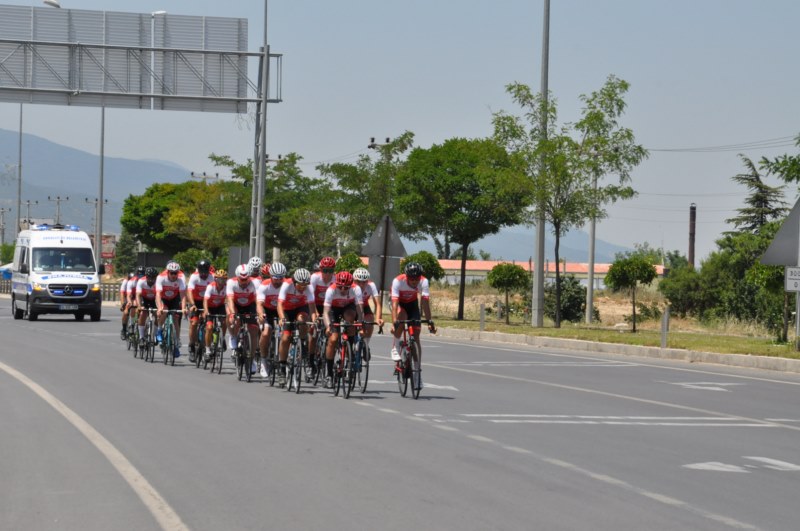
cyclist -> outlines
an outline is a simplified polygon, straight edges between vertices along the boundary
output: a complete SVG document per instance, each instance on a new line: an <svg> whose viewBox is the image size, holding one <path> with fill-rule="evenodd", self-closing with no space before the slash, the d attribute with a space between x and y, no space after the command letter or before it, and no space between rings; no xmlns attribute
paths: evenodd
<svg viewBox="0 0 800 531"><path fill-rule="evenodd" d="M260 281L260 271L263 265L263 261L257 256L252 256L249 260L246 266L249 276L254 279Z"/></svg>
<svg viewBox="0 0 800 531"><path fill-rule="evenodd" d="M327 289L324 301L324 317L328 342L326 352L326 361L328 372L325 384L325 388L331 388L335 350L341 331L331 325L342 319L349 324L353 323L356 318L363 322L363 297L360 287L353 285L353 275L347 271L340 271L335 278L335 283ZM348 329L348 334L353 338L353 331Z"/></svg>
<svg viewBox="0 0 800 531"><path fill-rule="evenodd" d="M421 265L415 262L411 262L405 265L403 274L399 275L393 280L391 290L392 312L392 332L394 337L391 352L392 360L398 361L400 357L397 348L397 340L401 337L403 328L399 326L398 321L405 320L420 320L420 299L421 301L421 308L426 320L431 320L429 283L428 279L424 277ZM419 346L420 366L422 349L419 339L419 328L416 327L414 336ZM429 322L429 332L436 333L434 322ZM421 377L418 385L422 386Z"/></svg>
<svg viewBox="0 0 800 531"><path fill-rule="evenodd" d="M139 280L137 284L136 295L137 306L142 310L152 309L156 309L156 280L159 272L153 267L147 267L144 273L144 277ZM148 311L140 311L138 319L138 325L140 337L144 337L145 333L145 325Z"/></svg>
<svg viewBox="0 0 800 531"><path fill-rule="evenodd" d="M203 317L205 318L206 326L205 342L206 350L210 351L213 327L213 320L214 316L226 316L226 285L228 278L227 271L220 269L213 272L214 282L210 283L207 287L203 297ZM223 339L227 326L227 322L224 318L221 323L221 331ZM223 340L222 344L224 352L226 345Z"/></svg>
<svg viewBox="0 0 800 531"><path fill-rule="evenodd" d="M247 264L240 264L235 271L236 277L228 280L226 287L226 305L230 328L229 340L231 349L236 352L238 348L238 334L242 323L247 324L250 340L250 346L251 352L243 353L245 358L251 358L253 365L250 372L257 371L253 357L253 352L257 345L258 330L256 318L256 300L258 285L252 278ZM248 314L240 321L235 319L236 314Z"/></svg>
<svg viewBox="0 0 800 531"><path fill-rule="evenodd" d="M128 292L128 283L134 279L134 272L129 272L125 278L122 281L119 292L119 302L120 310L122 313L122 327L120 335L121 340L126 340L127 332L126 330L128 322L130 306Z"/></svg>
<svg viewBox="0 0 800 531"><path fill-rule="evenodd" d="M310 285L315 297L316 312L320 316L324 316L324 306L325 294L329 286L333 283L336 260L332 257L326 256L319 261L315 266L316 272L311 275ZM316 351L316 336L312 336L310 343L309 349L312 356Z"/></svg>
<svg viewBox="0 0 800 531"><path fill-rule="evenodd" d="M144 276L145 270L145 266L137 266L133 278L128 280L126 290L127 304L127 308L126 312L130 318L135 319L137 318L137 305L136 294L138 281Z"/></svg>
<svg viewBox="0 0 800 531"><path fill-rule="evenodd" d="M286 274L286 268L281 262L274 262L270 266L262 265L262 277L266 277L259 286L256 299L257 305L258 320L260 324L264 325L259 340L259 351L266 357L268 352L270 336L275 322L278 318L278 299ZM263 357L259 369L261 377L267 377L266 364Z"/></svg>
<svg viewBox="0 0 800 531"><path fill-rule="evenodd" d="M185 300L186 284L178 262L172 260L167 263L165 271L160 274L156 281L156 304L159 312L158 327L156 336L159 343L163 340L162 333L162 328L167 316L166 311L171 310L175 311L180 310L181 313L175 315L174 319L176 339L174 354L175 359L180 356L180 327L182 314L186 313L186 304Z"/></svg>
<svg viewBox="0 0 800 531"><path fill-rule="evenodd" d="M314 295L309 284L311 279L310 272L302 267L294 271L293 282L283 282L278 298L277 311L283 331L279 348L279 385L283 386L286 382L285 374L292 329L286 326L286 321L312 322L316 319L317 314L314 302ZM305 339L307 333L306 326L300 325L301 338Z"/></svg>
<svg viewBox="0 0 800 531"><path fill-rule="evenodd" d="M195 272L190 275L187 287L186 295L189 312L189 362L195 362L196 347L198 331L199 321L203 313L203 301L204 295L208 286L213 283L213 275L211 275L211 265L209 261L202 259L197 262Z"/></svg>
<svg viewBox="0 0 800 531"><path fill-rule="evenodd" d="M379 292L374 282L370 281L370 274L368 270L364 268L358 268L353 273L355 283L361 288L363 299L363 310L365 323L364 328L364 342L368 346L374 330L374 324L365 324L377 322L379 326L383 326L382 309L379 298ZM375 311L372 310L374 305ZM372 306L370 304L371 300Z"/></svg>

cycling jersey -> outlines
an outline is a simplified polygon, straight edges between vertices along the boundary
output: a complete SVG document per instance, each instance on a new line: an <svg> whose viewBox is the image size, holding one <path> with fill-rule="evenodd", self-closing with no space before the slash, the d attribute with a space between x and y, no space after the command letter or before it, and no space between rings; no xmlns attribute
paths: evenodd
<svg viewBox="0 0 800 531"><path fill-rule="evenodd" d="M403 304L412 302L417 300L418 294L421 294L423 299L430 299L429 287L429 283L426 277L422 276L417 286L412 288L407 282L406 274L402 274L393 279L391 290L391 301L398 301Z"/></svg>
<svg viewBox="0 0 800 531"><path fill-rule="evenodd" d="M210 273L204 280L196 270L190 277L186 290L191 291L195 306L202 306L202 300L209 285L214 283L214 277Z"/></svg>
<svg viewBox="0 0 800 531"><path fill-rule="evenodd" d="M243 288L236 277L227 280L226 291L227 298L232 300L236 306L243 307L247 307L255 304L258 286L255 280L251 279L250 278Z"/></svg>
<svg viewBox="0 0 800 531"><path fill-rule="evenodd" d="M367 281L364 286L361 290L362 292L363 298L362 298L365 309L369 305L369 301L373 296L377 297L379 296L379 292L376 285L373 281Z"/></svg>
<svg viewBox="0 0 800 531"><path fill-rule="evenodd" d="M224 306L226 295L226 288L225 284L221 289L217 289L217 285L216 282L211 282L206 288L203 298L207 301L207 305L210 311L213 308L219 308L220 306Z"/></svg>
<svg viewBox="0 0 800 531"><path fill-rule="evenodd" d="M350 288L343 292L333 284L327 290L325 294L324 305L336 308L343 308L351 304L362 305L363 303L363 297L361 288L356 285L351 286Z"/></svg>
<svg viewBox="0 0 800 531"><path fill-rule="evenodd" d="M137 285L139 281L145 277L141 276L135 276L127 282L126 291L126 296L130 302L135 303L136 299Z"/></svg>
<svg viewBox="0 0 800 531"><path fill-rule="evenodd" d="M318 307L324 305L325 296L328 288L331 284L334 284L335 278L333 274L331 274L331 279L326 283L323 278L321 272L316 272L311 275L310 281L310 285L313 291L315 298L315 303Z"/></svg>
<svg viewBox="0 0 800 531"><path fill-rule="evenodd" d="M122 281L119 292L120 294L120 301L126 300L127 298L128 290L127 288L129 281L127 278Z"/></svg>
<svg viewBox="0 0 800 531"><path fill-rule="evenodd" d="M156 282L156 292L160 294L163 301L171 301L185 293L186 287L183 276L179 274L175 280L170 280L166 271L157 277Z"/></svg>
<svg viewBox="0 0 800 531"><path fill-rule="evenodd" d="M277 308L279 295L284 284L283 282L275 286L271 280L272 279L265 279L260 285L257 292L257 301L262 302L266 310L276 310Z"/></svg>
<svg viewBox="0 0 800 531"><path fill-rule="evenodd" d="M155 301L156 295L156 281L152 284L147 284L147 277L142 277L137 284L137 294L141 295L142 301Z"/></svg>
<svg viewBox="0 0 800 531"><path fill-rule="evenodd" d="M283 311L287 311L307 307L309 303L314 301L314 294L309 284L303 291L298 291L296 284L284 283L280 291L278 299L282 304Z"/></svg>

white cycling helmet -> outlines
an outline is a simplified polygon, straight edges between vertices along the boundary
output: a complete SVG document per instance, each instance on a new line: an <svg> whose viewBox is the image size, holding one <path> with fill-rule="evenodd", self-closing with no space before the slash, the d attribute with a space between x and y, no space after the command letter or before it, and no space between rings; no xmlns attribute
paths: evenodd
<svg viewBox="0 0 800 531"><path fill-rule="evenodd" d="M245 280L249 278L250 278L250 274L249 274L247 265L243 264L241 264L236 268L235 272L236 276L241 280Z"/></svg>
<svg viewBox="0 0 800 531"><path fill-rule="evenodd" d="M353 278L361 282L366 282L369 278L369 271L368 271L362 267L360 267L353 272Z"/></svg>
<svg viewBox="0 0 800 531"><path fill-rule="evenodd" d="M255 276L258 275L263 264L262 259L256 256L250 258L247 264L247 268L251 276Z"/></svg>
<svg viewBox="0 0 800 531"><path fill-rule="evenodd" d="M285 277L287 272L286 267L282 263L278 262L273 262L269 269L270 276L275 277Z"/></svg>
<svg viewBox="0 0 800 531"><path fill-rule="evenodd" d="M166 266L166 270L170 272L178 272L180 271L180 267L179 263L173 260L168 262Z"/></svg>
<svg viewBox="0 0 800 531"><path fill-rule="evenodd" d="M294 272L293 279L295 283L301 283L306 284L310 282L310 273L307 269L299 268Z"/></svg>

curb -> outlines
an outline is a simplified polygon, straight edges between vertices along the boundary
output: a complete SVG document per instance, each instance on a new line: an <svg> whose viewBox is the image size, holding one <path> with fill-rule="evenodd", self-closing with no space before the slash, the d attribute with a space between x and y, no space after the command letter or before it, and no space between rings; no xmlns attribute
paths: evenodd
<svg viewBox="0 0 800 531"><path fill-rule="evenodd" d="M519 344L536 347L566 349L588 352L614 354L683 361L691 363L705 363L795 373L800 373L800 360L786 358L741 354L725 354L694 351L679 349L594 342L588 341L496 332L485 332L448 328L440 328L437 335L444 338L501 343Z"/></svg>

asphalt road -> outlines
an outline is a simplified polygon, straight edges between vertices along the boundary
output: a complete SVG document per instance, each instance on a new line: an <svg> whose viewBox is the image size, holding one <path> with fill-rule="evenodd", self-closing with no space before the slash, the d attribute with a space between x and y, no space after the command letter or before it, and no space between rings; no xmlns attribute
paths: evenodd
<svg viewBox="0 0 800 531"><path fill-rule="evenodd" d="M230 369L213 376L179 358L175 368L134 359L119 339L118 313L106 308L103 322L76 322L69 317L43 316L36 322L12 320L9 299L1 299L0 316L0 529L108 530L113 529L293 529L638 530L797 529L800 518L800 375L638 358L424 338L424 388L419 400L401 397L392 378L386 337L374 338L370 390L345 400L321 388L307 387L297 396L256 381L237 382Z"/></svg>

